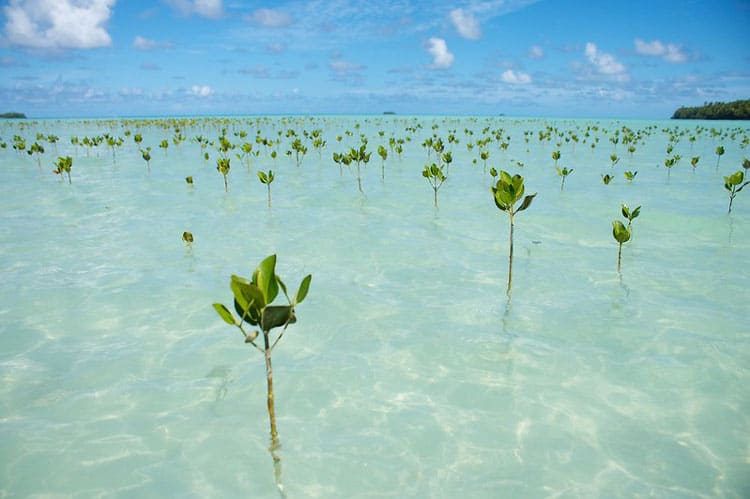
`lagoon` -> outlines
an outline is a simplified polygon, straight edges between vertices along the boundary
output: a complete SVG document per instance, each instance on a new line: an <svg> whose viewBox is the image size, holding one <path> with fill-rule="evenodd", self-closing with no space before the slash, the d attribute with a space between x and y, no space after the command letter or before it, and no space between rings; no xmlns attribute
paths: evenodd
<svg viewBox="0 0 750 499"><path fill-rule="evenodd" d="M750 192L739 192L730 215L722 177L742 169L750 128L746 122L640 121L418 116L254 116L221 118L8 121L0 124L0 208L0 269L0 496L275 497L746 497L750 491L750 329L747 325L750 273ZM275 472L269 448L263 358L218 317L210 304L231 301L230 274L249 275L262 258L278 254L277 272L294 288L306 273L314 275L309 294L273 356L280 466ZM494 206L479 146L466 147L487 136L488 166L524 175L527 192L539 193L530 208L516 216L513 290L507 298L508 217ZM195 136L216 141L224 127L231 143L252 142L249 168L233 155L227 193L216 167L217 150L208 145L208 162ZM435 134L454 155L435 209L432 190L420 173L429 159L422 142ZM611 231L622 204L642 207L617 273L617 246ZM331 156L360 145L362 134L373 154L363 173L361 194L350 167L341 172ZM14 134L33 144L37 134L60 136L39 158L11 149ZM107 134L124 139L121 147L74 147L69 138ZM404 139L401 158L390 148L383 179L377 149L392 137ZM289 155L290 129L310 147L299 167ZM72 156L71 184L51 173L56 156ZM272 208L255 173L271 168L275 173ZM562 191L551 153L562 153L558 165L574 169ZM138 132L152 151L148 170L132 137ZM319 154L302 132L316 129L327 143ZM676 153L683 158L668 171L663 160ZM621 139L638 135L632 156ZM274 148L255 142L256 134L280 143ZM185 230L195 235L190 248L180 238ZM175 126L187 140L175 145ZM623 171L639 172L627 183Z"/></svg>

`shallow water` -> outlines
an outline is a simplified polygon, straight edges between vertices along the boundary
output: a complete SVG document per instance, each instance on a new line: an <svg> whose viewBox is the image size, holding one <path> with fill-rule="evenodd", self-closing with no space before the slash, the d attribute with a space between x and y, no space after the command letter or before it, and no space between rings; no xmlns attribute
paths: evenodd
<svg viewBox="0 0 750 499"><path fill-rule="evenodd" d="M9 146L0 151L0 270L0 496L287 497L747 497L750 492L750 329L747 325L750 273L750 192L739 192L729 216L722 177L742 168L747 123L592 121L419 117L332 117L200 120L182 130L188 141L162 152L157 143L173 136L172 129L115 122L39 121L19 130L17 122L0 123L0 136ZM276 479L270 454L263 360L210 306L216 301L230 304L229 275L249 275L263 257L278 253L277 272L293 289L306 273L314 274L310 293L273 356L281 467ZM227 194L213 158L205 163L194 135L217 139L220 126L249 131L277 139L276 130L321 128L328 143L320 158L311 145L299 169L284 153L290 140L283 136L278 160L251 158L252 173L233 157ZM507 152L491 142L488 165L524 174L528 193L539 192L530 208L516 216L512 295L507 300L508 217L494 206L477 148L469 153L465 143L483 137L484 126L512 137ZM358 144L362 132L373 152L391 136L410 137L401 160L390 151L383 180L375 151L363 174L364 195L358 192L356 177L331 162L331 154ZM434 209L431 190L421 173L427 154L420 144L434 132L443 137L453 128L460 143L445 146L455 157ZM583 136L586 127L597 126L586 144L561 141L561 166L574 167L562 192L551 155L557 139L540 144L536 133L548 125ZM610 233L623 203L643 207L616 273L617 245ZM32 143L37 132L60 135L57 145L46 144L42 162L10 149L16 132ZM115 156L103 145L89 152L70 144L69 137L107 133L127 139ZM621 126L650 131L630 158L624 145L607 141ZM663 167L668 127L688 130L674 149L684 158L670 173ZM71 185L51 173L55 156L74 156ZM140 131L153 150L149 171L125 129ZM271 210L255 171L271 167L276 174ZM195 234L192 248L180 239L185 229ZM623 179L623 170L639 171L631 185ZM686 137L705 126L692 147ZM716 171L716 146L726 147ZM522 131L533 130L527 153ZM622 159L612 168L609 157L615 150ZM609 186L600 180L608 172L616 177ZM712 127L736 136L711 136ZM701 154L693 173L689 157Z"/></svg>

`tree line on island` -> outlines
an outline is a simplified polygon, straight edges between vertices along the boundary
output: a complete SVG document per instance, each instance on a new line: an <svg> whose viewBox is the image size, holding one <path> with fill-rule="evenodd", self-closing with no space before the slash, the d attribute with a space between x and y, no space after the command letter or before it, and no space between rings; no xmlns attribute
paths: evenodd
<svg viewBox="0 0 750 499"><path fill-rule="evenodd" d="M750 119L750 99L746 100L739 100L731 102L705 102L703 106L689 107L681 107L676 110L672 116L672 119L694 119L717 120L746 120Z"/></svg>
<svg viewBox="0 0 750 499"><path fill-rule="evenodd" d="M24 113L14 112L8 112L4 113L0 113L0 119L26 119L26 115Z"/></svg>

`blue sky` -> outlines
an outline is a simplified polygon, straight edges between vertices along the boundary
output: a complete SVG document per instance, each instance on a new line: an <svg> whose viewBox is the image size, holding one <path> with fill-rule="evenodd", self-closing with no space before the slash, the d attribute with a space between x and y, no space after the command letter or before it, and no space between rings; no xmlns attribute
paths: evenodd
<svg viewBox="0 0 750 499"><path fill-rule="evenodd" d="M266 2L235 0L7 0L0 3L0 112L14 110L36 117L85 117L153 115L349 113L460 114L573 117L668 118L677 106L750 98L750 0L698 0L602 1L542 0L422 1L306 0Z"/></svg>

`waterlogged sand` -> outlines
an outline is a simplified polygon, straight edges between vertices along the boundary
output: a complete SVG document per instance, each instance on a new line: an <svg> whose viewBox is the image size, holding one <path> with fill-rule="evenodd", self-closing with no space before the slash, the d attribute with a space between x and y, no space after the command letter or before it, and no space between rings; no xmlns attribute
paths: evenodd
<svg viewBox="0 0 750 499"><path fill-rule="evenodd" d="M175 147L173 127L116 122L40 121L19 129L16 121L0 124L0 136L9 146L0 151L0 269L0 496L279 497L269 446L263 359L211 309L214 302L230 303L229 275L249 275L263 256L278 253L278 272L292 288L308 273L314 274L310 294L274 354L276 405L281 444L280 482L288 497L747 497L750 492L750 330L747 326L750 273L750 192L739 192L730 217L722 177L742 168L747 123L598 121L375 116L239 119L224 123L202 120L180 128L187 141ZM531 207L517 216L513 298L506 300L508 219L493 204L478 151L465 146L500 129L511 138L506 152L492 138L488 165L524 174L528 193L539 192ZM222 125L235 144L242 128L261 157L251 159L251 172L233 156L227 194L212 150L206 163L194 136L217 140ZM431 189L420 173L427 158L421 143L434 132L445 140L452 129L460 143L447 145L454 159L434 210ZM363 196L351 172L340 174L330 155L358 144L362 132L373 155L363 172ZM282 133L318 129L328 143L319 156L311 145L299 169L284 153L291 141ZM623 249L622 275L616 272L617 246L610 231L622 203L643 208ZM56 146L46 143L41 165L11 149L13 134L33 142L37 132L61 137ZM74 148L68 139L106 133L125 138L113 161L110 148ZM607 140L621 127L650 132L629 156L625 145ZM409 135L401 161L390 150L382 182L377 146ZM683 159L669 174L663 164L670 137L664 128L687 130L673 148ZM74 156L71 186L50 172L57 155ZM275 163L253 139L259 127L263 136L283 141ZM149 171L125 129L141 133L153 152ZM562 193L551 155L560 140L560 165L574 168ZM576 146L560 137L540 143L537 133L549 126L580 138ZM271 210L256 171L274 169ZM180 239L186 229L195 235L190 249ZM632 185L623 180L624 170L639 171ZM600 176L608 172L616 179L605 187ZM717 173L715 148L724 145ZM611 168L609 156L616 151L621 161ZM689 158L701 155L693 173ZM523 131L532 131L526 152ZM687 138L705 126L692 145ZM170 139L166 154L157 144Z"/></svg>

